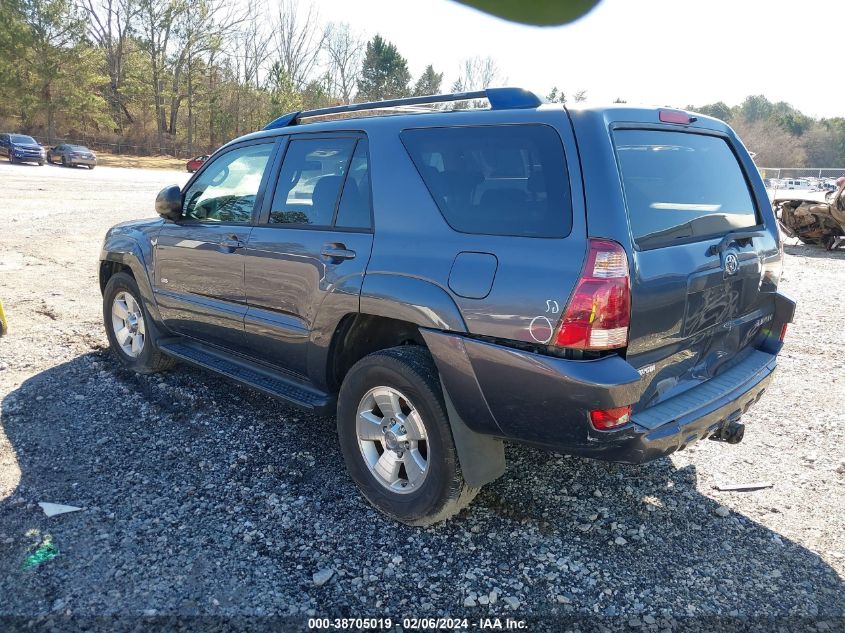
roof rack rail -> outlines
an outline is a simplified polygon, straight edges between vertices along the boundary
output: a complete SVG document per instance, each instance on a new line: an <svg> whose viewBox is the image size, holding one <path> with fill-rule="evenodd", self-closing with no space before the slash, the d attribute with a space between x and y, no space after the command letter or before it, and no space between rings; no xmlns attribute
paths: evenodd
<svg viewBox="0 0 845 633"><path fill-rule="evenodd" d="M364 103L359 103L288 113L283 115L272 121L262 129L266 130L275 129L297 124L301 119L361 111L405 106L452 102L476 99L488 99L492 110L536 108L543 102L532 92L519 88L502 87L504 88L488 88L484 90L435 95L402 98Z"/></svg>

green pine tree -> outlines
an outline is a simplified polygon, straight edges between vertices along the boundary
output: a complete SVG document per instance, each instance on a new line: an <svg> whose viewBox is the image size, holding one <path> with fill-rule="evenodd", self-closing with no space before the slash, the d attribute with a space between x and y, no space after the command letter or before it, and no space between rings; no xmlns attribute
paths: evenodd
<svg viewBox="0 0 845 633"><path fill-rule="evenodd" d="M432 65L428 65L415 84L414 91L414 96L434 95L439 94L441 90L441 86L443 78L443 73L436 73Z"/></svg>
<svg viewBox="0 0 845 633"><path fill-rule="evenodd" d="M375 35L371 41L367 43L361 77L358 81L358 93L355 98L359 102L374 101L408 96L410 92L409 84L411 79L406 60L399 53L395 45L386 41L379 35Z"/></svg>

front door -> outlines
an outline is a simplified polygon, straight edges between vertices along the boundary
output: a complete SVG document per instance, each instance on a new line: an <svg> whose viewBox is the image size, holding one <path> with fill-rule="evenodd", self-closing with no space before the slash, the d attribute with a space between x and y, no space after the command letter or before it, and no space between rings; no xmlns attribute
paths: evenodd
<svg viewBox="0 0 845 633"><path fill-rule="evenodd" d="M253 212L256 207L266 169L275 146L273 141L237 146L216 157L190 182L183 194L182 218L178 221L166 223L159 234L155 248L155 265L154 288L157 303L166 326L174 332L216 345L238 350L244 343L243 321L246 310L244 286L244 248L252 232Z"/></svg>
<svg viewBox="0 0 845 633"><path fill-rule="evenodd" d="M292 137L288 144L272 197L269 186L261 219L251 234L245 256L245 286L248 309L245 321L247 348L257 358L320 383L318 362L309 372L308 351L313 344L326 345L338 321L344 314L357 313L361 286L372 246L372 222L367 140L359 134L335 134L330 136Z"/></svg>

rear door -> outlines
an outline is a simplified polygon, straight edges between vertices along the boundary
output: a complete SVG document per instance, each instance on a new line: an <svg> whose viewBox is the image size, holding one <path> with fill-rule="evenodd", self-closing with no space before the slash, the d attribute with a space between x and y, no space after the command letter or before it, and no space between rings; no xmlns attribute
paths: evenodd
<svg viewBox="0 0 845 633"><path fill-rule="evenodd" d="M638 406L647 407L711 378L741 357L773 315L775 283L765 275L767 258L777 246L750 186L750 176L743 170L729 136L714 132L690 131L654 126L644 129L616 126L612 135L626 204L633 247L631 291L632 307L628 360L638 368L648 388Z"/></svg>
<svg viewBox="0 0 845 633"><path fill-rule="evenodd" d="M367 139L358 133L335 133L323 135L295 135L288 143L278 176L269 187L260 221L251 234L245 253L245 290L248 307L245 320L246 349L251 356L320 383L322 377L309 371L308 354L311 344L327 346L337 323L343 315L357 312L362 281L370 256L373 238L368 148Z"/></svg>

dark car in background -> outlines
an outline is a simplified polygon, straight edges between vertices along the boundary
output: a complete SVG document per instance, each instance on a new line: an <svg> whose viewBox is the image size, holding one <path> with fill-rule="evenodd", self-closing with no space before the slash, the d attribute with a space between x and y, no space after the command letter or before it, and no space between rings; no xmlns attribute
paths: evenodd
<svg viewBox="0 0 845 633"><path fill-rule="evenodd" d="M8 159L10 163L24 163L33 162L44 166L45 158L45 150L36 140L27 135L7 133L0 133L0 156L4 156Z"/></svg>
<svg viewBox="0 0 845 633"><path fill-rule="evenodd" d="M208 159L210 155L202 155L194 158L188 161L186 165L187 170L189 173L193 173L197 171Z"/></svg>
<svg viewBox="0 0 845 633"><path fill-rule="evenodd" d="M660 458L706 437L734 444L743 438L742 417L770 385L795 303L778 291L782 257L778 226L757 168L732 129L720 120L683 111L626 106L566 108L519 89L499 88L478 92L419 97L288 114L216 151L184 187L165 187L155 202L161 218L124 223L109 230L101 252L100 277L105 328L114 354L125 367L146 373L167 369L178 358L316 412L336 416L337 436L322 424L302 423L297 432L315 432L322 442L339 441L348 472L374 507L407 524L426 525L453 515L505 469L504 441L515 441L578 456L634 464ZM484 98L491 108L397 114L391 108ZM394 116L347 116L383 107ZM320 121L327 114L347 117Z"/></svg>
<svg viewBox="0 0 845 633"><path fill-rule="evenodd" d="M81 145L65 144L61 144L48 150L46 154L46 159L50 164L59 163L66 167L74 167L82 165L92 169L97 165L97 159L95 153L87 147Z"/></svg>

